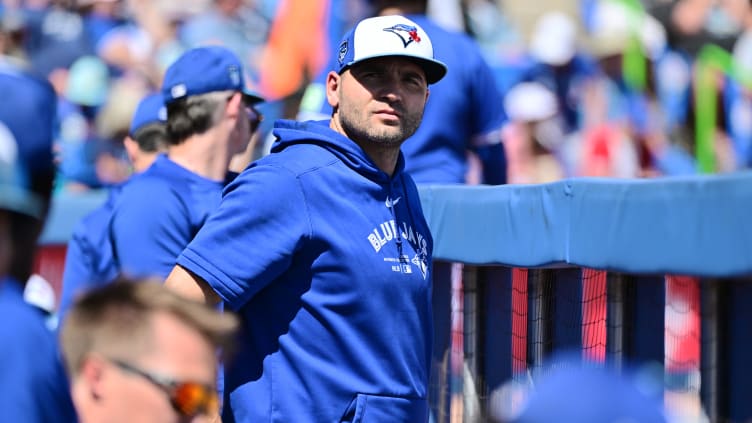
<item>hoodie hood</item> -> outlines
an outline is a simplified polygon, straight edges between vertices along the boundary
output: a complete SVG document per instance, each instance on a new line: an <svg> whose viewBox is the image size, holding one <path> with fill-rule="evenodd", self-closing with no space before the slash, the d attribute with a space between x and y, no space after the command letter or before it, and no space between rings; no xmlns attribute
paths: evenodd
<svg viewBox="0 0 752 423"><path fill-rule="evenodd" d="M277 153L291 146L301 144L315 145L327 150L356 172L372 180L379 181L386 181L390 179L389 175L380 170L360 146L350 139L329 127L329 120L299 122L292 120L277 120L274 125L273 133L275 140L271 148L271 153ZM400 150L397 164L392 178L398 178L404 168L404 157Z"/></svg>

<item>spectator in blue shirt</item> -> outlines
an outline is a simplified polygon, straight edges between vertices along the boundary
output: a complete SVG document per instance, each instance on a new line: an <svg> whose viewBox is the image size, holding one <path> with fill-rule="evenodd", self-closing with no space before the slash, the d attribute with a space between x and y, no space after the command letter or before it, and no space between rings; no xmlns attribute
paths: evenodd
<svg viewBox="0 0 752 423"><path fill-rule="evenodd" d="M22 422L70 422L76 420L53 333L47 328L44 313L24 300L23 289L31 274L38 241L49 209L54 173L52 146L56 99L52 87L47 83L28 76L4 62L0 62L0 89L5 107L0 107L0 340L0 362L4 363L0 375L0 406L3 421Z"/></svg>
<svg viewBox="0 0 752 423"><path fill-rule="evenodd" d="M185 53L166 70L162 89L167 109L168 153L160 155L146 171L133 177L121 190L114 206L109 228L114 259L121 273L135 277L154 276L165 278L173 267L177 257L218 205L226 182L233 176L227 172L232 156L245 151L261 117L253 106L262 100L247 89L242 65L238 57L225 47L210 46L191 49Z"/></svg>
<svg viewBox="0 0 752 423"><path fill-rule="evenodd" d="M76 226L68 243L62 285L62 291L59 309L59 318L63 317L77 295L90 288L113 280L119 271L113 259L108 225L120 186L111 187L106 202L83 218ZM161 93L156 93L143 98L136 109L129 129L129 133L124 140L124 145L135 172L139 173L147 169L153 162L159 153L165 150L167 142L166 127L166 111Z"/></svg>

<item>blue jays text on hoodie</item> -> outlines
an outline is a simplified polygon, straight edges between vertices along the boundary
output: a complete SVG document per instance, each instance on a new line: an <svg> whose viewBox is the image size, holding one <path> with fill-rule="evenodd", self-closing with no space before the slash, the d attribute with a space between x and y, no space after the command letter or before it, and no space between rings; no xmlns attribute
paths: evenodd
<svg viewBox="0 0 752 423"><path fill-rule="evenodd" d="M2 368L0 375L0 408L3 422L45 423L57 423L76 422L76 417L69 391L68 380L64 373L61 358L53 332L46 326L45 317L40 310L26 302L23 297L23 289L21 283L11 278L0 278L0 357Z"/></svg>
<svg viewBox="0 0 752 423"><path fill-rule="evenodd" d="M392 178L377 168L357 144L328 127L328 121L311 122L276 121L274 133L277 138L270 154L254 163L226 187L221 204L178 259L177 263L207 281L226 303L240 314L244 324L240 350L226 368L225 383L227 420L241 422L423 422L428 420L427 386L430 368L432 338L431 275L433 243L413 180L404 171L402 154Z"/></svg>
<svg viewBox="0 0 752 423"><path fill-rule="evenodd" d="M207 179L184 168L172 161L165 154L160 154L155 161L146 171L134 176L121 189L114 204L109 227L109 233L113 258L120 273L130 277L155 277L166 278L174 266L177 257L218 205L225 182Z"/></svg>

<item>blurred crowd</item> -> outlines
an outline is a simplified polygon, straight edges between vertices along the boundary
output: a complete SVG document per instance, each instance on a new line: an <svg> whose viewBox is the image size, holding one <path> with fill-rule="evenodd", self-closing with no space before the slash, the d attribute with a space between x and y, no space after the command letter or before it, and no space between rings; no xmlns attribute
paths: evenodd
<svg viewBox="0 0 752 423"><path fill-rule="evenodd" d="M752 96L748 88L752 63L752 6L748 0L578 0L536 3L534 15L525 26L505 1L459 0L452 2L433 1L428 13L448 27L469 33L479 44L496 76L508 120L503 133L509 183L537 183L578 176L644 177L709 172L727 172L748 168L752 162ZM243 59L251 83L266 99L260 138L267 138L274 118L297 116L304 87L324 70L332 46L350 24L370 13L366 0L182 0L2 0L0 7L0 54L50 81L59 95L56 155L59 172L55 189L77 191L107 187L124 181L132 173L122 142L138 100L159 87L165 68L186 49L205 44L223 44ZM265 154L263 141L248 153L252 158Z"/></svg>

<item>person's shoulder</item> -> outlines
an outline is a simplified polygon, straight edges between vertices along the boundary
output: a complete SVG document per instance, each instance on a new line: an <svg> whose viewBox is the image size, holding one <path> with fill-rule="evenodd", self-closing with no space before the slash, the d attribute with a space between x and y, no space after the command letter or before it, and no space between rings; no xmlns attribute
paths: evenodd
<svg viewBox="0 0 752 423"><path fill-rule="evenodd" d="M5 279L0 282L0 308L3 312L3 319L0 319L0 336L3 339L12 339L16 342L21 343L29 343L33 344L37 342L42 338L46 338L52 336L45 323L45 319L40 310L27 303L24 299L21 284L11 279Z"/></svg>
<svg viewBox="0 0 752 423"><path fill-rule="evenodd" d="M179 197L176 181L172 180L161 175L144 172L145 173L135 175L125 184L120 189L112 205L112 214L116 215L120 213L125 209L142 208L149 210L155 210L170 206L175 198Z"/></svg>
<svg viewBox="0 0 752 423"><path fill-rule="evenodd" d="M480 46L475 39L465 32L458 31L445 28L436 23L432 23L430 28L425 30L429 35L431 39L435 58L445 63L449 69L449 72L456 72L456 69L472 69L482 65L487 67L487 65Z"/></svg>
<svg viewBox="0 0 752 423"><path fill-rule="evenodd" d="M280 120L275 123L275 132L278 138L272 147L271 153L255 162L255 166L268 166L280 168L296 176L323 168L335 162L339 161L333 150L348 148L347 143L352 142L329 128L329 119L318 121L304 121L306 122Z"/></svg>
<svg viewBox="0 0 752 423"><path fill-rule="evenodd" d="M468 45L475 49L480 49L479 45L472 36L465 32L447 27L437 22L433 19L424 15L411 15L411 18L423 28L429 36L434 49L440 49L444 46Z"/></svg>
<svg viewBox="0 0 752 423"><path fill-rule="evenodd" d="M71 239L80 241L89 238L92 234L96 234L106 226L112 214L114 203L107 201L91 211L78 221L74 227Z"/></svg>
<svg viewBox="0 0 752 423"><path fill-rule="evenodd" d="M145 172L141 174L135 175L125 184L121 188L116 199L116 203L120 202L123 198L127 198L136 195L151 193L169 192L173 184L171 180L158 173L151 173Z"/></svg>
<svg viewBox="0 0 752 423"><path fill-rule="evenodd" d="M281 152L273 153L259 159L238 176L248 177L248 175L253 175L264 174L266 178L278 181L282 181L286 179L294 179L303 174L308 172L312 169L319 167L319 160L316 150L320 150L314 146L306 144L298 144L286 148Z"/></svg>

